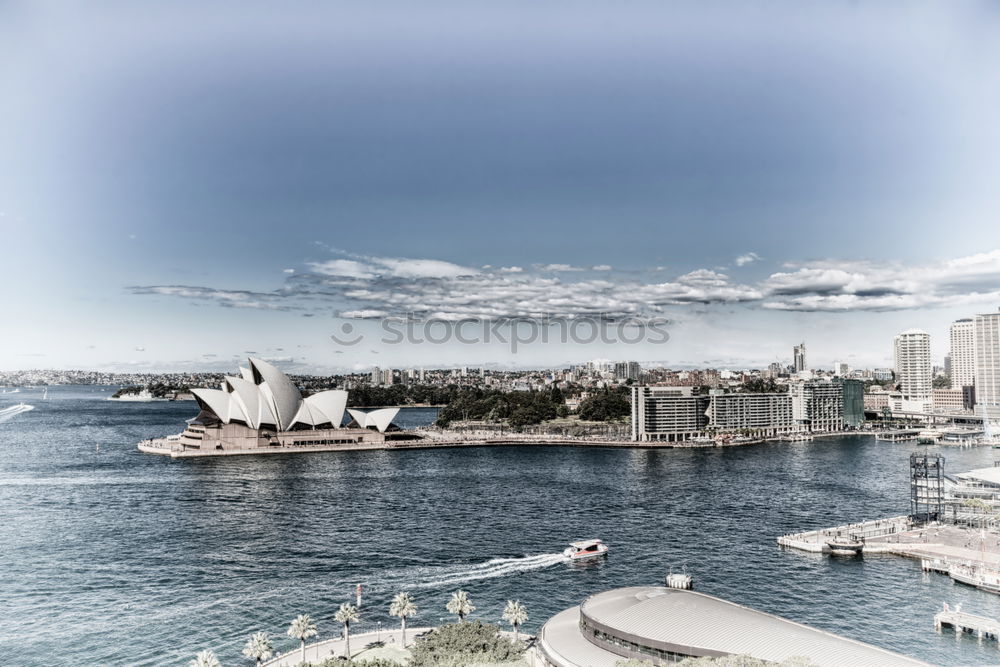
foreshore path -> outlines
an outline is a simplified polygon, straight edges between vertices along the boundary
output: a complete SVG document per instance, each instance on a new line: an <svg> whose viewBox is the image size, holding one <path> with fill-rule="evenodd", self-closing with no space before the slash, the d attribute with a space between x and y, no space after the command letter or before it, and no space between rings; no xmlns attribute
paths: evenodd
<svg viewBox="0 0 1000 667"><path fill-rule="evenodd" d="M362 652L379 646L405 648L401 641L401 631L397 629L382 630L351 635L351 653L355 656ZM346 643L342 636L305 645L305 661L310 662L321 662L326 659L345 655ZM281 654L263 663L261 667L295 667L303 661L301 647ZM433 629L432 627L406 628L407 641L405 646L412 646L417 636Z"/></svg>

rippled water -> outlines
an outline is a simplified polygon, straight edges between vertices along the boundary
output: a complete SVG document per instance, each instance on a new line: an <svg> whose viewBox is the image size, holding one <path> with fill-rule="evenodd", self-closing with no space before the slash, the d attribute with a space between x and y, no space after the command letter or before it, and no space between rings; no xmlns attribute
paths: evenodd
<svg viewBox="0 0 1000 667"><path fill-rule="evenodd" d="M201 648L213 647L227 665L245 664L238 652L248 633L262 628L277 636L282 650L295 646L283 633L291 617L305 611L319 619L322 637L337 631L331 615L360 582L365 586L362 629L396 626L385 610L393 593L409 587L422 611L411 625L439 623L449 591L464 587L477 607L473 616L496 622L506 598L521 598L531 614L530 628L589 594L616 586L660 582L669 569L688 568L697 589L923 659L947 665L1000 663L997 645L933 632L932 617L943 601L962 602L967 611L1000 618L1000 598L956 584L943 575L922 575L917 562L891 557L840 559L780 550L774 540L782 533L907 512L907 459L913 445L877 443L867 436L718 450L614 450L528 447L310 454L176 461L135 451L139 439L176 432L195 411L193 403L114 403L90 388L55 388L44 402L35 390L0 397L0 409L24 400L37 407L0 425L0 663L16 665L181 665ZM568 540L598 535L612 546L602 563L569 565L556 557ZM992 464L993 449L945 450L951 472ZM413 410L401 416L411 424L432 420L434 411Z"/></svg>

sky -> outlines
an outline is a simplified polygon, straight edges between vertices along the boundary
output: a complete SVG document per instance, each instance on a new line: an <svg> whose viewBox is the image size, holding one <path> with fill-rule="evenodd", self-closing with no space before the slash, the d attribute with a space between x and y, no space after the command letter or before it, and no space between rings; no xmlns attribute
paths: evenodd
<svg viewBox="0 0 1000 667"><path fill-rule="evenodd" d="M892 335L915 326L930 332L935 363L943 363L950 321L1000 308L1000 6L992 2L693 1L689 2L183 2L163 3L0 1L0 226L5 316L0 327L0 370L47 368L126 370L234 369L238 357L255 354L299 371L316 373L368 368L473 366L550 367L602 358L687 367L739 368L790 362L792 345L805 341L811 366L888 367ZM560 321L667 321L668 335L649 340L510 342L386 340L386 318L408 317L415 322L471 320L508 328L512 319L543 316Z"/></svg>

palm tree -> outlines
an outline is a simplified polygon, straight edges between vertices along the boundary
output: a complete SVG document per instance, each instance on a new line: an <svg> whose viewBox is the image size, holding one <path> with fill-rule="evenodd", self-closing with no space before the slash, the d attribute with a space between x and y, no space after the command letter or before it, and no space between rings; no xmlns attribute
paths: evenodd
<svg viewBox="0 0 1000 667"><path fill-rule="evenodd" d="M345 639L345 655L349 660L351 655L350 648L350 623L355 622L359 620L359 613L357 607L348 603L342 603L339 609L335 614L335 620L344 625Z"/></svg>
<svg viewBox="0 0 1000 667"><path fill-rule="evenodd" d="M273 645L269 637L266 632L257 632L251 636L244 646L243 653L244 656L255 661L258 667L260 667L263 660L266 660L273 655Z"/></svg>
<svg viewBox="0 0 1000 667"><path fill-rule="evenodd" d="M307 639L317 634L317 626L308 614L301 614L292 621L287 631L288 636L301 640L301 662L305 663L305 643Z"/></svg>
<svg viewBox="0 0 1000 667"><path fill-rule="evenodd" d="M189 662L189 667L221 667L220 662L212 650L207 649L198 653L195 658Z"/></svg>
<svg viewBox="0 0 1000 667"><path fill-rule="evenodd" d="M528 620L528 615L525 607L521 604L519 600L514 601L508 600L502 615L502 618L511 624L514 630L515 642L518 641L518 634L519 628L524 622Z"/></svg>
<svg viewBox="0 0 1000 667"><path fill-rule="evenodd" d="M460 623L463 622L466 616L476 609L472 604L467 593L461 589L451 594L451 598L446 606L448 612L458 615Z"/></svg>
<svg viewBox="0 0 1000 667"><path fill-rule="evenodd" d="M394 616L399 617L401 621L402 644L405 648L406 642L406 627L407 617L415 615L417 607L408 593L404 592L400 592L394 598L390 606L389 613Z"/></svg>

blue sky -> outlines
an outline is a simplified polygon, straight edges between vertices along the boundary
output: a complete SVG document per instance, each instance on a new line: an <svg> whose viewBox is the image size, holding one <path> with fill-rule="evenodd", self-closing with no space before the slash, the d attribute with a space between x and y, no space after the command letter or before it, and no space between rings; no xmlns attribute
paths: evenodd
<svg viewBox="0 0 1000 667"><path fill-rule="evenodd" d="M1000 103L1000 8L990 2L787 2L469 3L185 3L154 7L125 2L0 4L0 209L7 286L0 368L60 367L156 369L233 366L233 357L252 351L302 369L468 364L555 365L599 357L694 365L741 366L788 360L791 345L805 339L816 364L887 365L891 335L914 325L932 332L935 356L943 357L951 319L1000 307L1000 127L995 119ZM670 317L671 341L656 346L534 345L512 356L502 345L383 345L373 338L379 315L406 312L455 318L608 313ZM345 316L362 315L366 344L345 348L329 340Z"/></svg>

